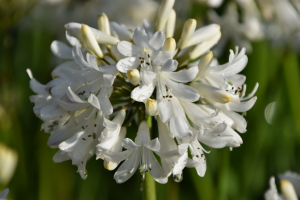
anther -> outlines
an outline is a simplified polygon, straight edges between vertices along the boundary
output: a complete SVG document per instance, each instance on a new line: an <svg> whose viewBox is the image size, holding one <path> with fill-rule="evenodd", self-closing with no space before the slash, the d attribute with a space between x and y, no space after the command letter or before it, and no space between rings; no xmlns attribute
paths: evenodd
<svg viewBox="0 0 300 200"><path fill-rule="evenodd" d="M94 124L94 127L98 126L96 125L98 124Z"/></svg>
<svg viewBox="0 0 300 200"><path fill-rule="evenodd" d="M201 157L205 156L203 155L205 154L201 154Z"/></svg>
<svg viewBox="0 0 300 200"><path fill-rule="evenodd" d="M88 137L91 137L93 135L88 135Z"/></svg>
<svg viewBox="0 0 300 200"><path fill-rule="evenodd" d="M197 158L199 158L199 155L196 155Z"/></svg>
<svg viewBox="0 0 300 200"><path fill-rule="evenodd" d="M148 65L150 65L150 63L148 62L145 63Z"/></svg>
<svg viewBox="0 0 300 200"><path fill-rule="evenodd" d="M150 58L150 55L148 53L148 58Z"/></svg>
<svg viewBox="0 0 300 200"><path fill-rule="evenodd" d="M82 140L87 140L84 138L82 138Z"/></svg>
<svg viewBox="0 0 300 200"><path fill-rule="evenodd" d="M84 129L84 126L82 126L82 129Z"/></svg>

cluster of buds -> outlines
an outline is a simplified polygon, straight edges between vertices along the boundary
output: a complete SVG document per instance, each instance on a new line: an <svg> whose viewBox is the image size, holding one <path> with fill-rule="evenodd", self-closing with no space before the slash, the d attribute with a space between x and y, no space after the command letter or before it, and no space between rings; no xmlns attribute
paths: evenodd
<svg viewBox="0 0 300 200"><path fill-rule="evenodd" d="M181 181L184 167L195 167L199 176L204 176L206 169L206 159L204 153L210 153L202 147L201 143L213 148L238 147L242 144L242 139L236 131L242 133L246 132L246 121L241 114L251 109L257 99L254 95L258 86L246 97L245 76L239 74L245 67L248 60L244 49L230 52L229 63L219 65L210 50L220 39L221 34L219 25L213 24L197 29L196 19L188 19L184 25L179 43L173 37L176 21L176 12L172 9L175 0L163 0L159 9L155 29L145 20L143 26L132 31L117 23L109 21L105 13L98 17L99 30L77 23L69 23L65 25L67 39L73 48L55 40L51 45L52 53L67 61L54 69L52 73L53 80L43 86L34 79L30 70L27 71L31 79L30 87L37 94L29 97L34 104L34 113L44 121L41 128L51 134L47 142L50 147L59 149L53 159L55 163L71 159L73 165L78 166L78 171L83 179L87 178L86 163L92 156L104 160L104 167L109 170L114 170L119 166L114 176L118 183L126 182L139 167L143 180L147 171L158 183L166 183L172 173L175 181ZM158 138L152 139L148 126L153 126L145 121L153 115L152 123L158 123ZM139 127L135 138L127 138L127 127L133 125L135 120Z"/></svg>

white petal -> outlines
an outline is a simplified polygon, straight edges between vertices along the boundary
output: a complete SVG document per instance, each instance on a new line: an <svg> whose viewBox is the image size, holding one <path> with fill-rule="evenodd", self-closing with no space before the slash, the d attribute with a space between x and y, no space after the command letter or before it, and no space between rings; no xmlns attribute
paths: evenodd
<svg viewBox="0 0 300 200"><path fill-rule="evenodd" d="M108 87L112 87L113 84L116 77L117 76L114 76L110 74L105 74L103 75L104 83L105 87L110 88Z"/></svg>
<svg viewBox="0 0 300 200"><path fill-rule="evenodd" d="M138 145L131 140L132 139L126 138L122 141L122 145L125 149L129 149L129 150L131 149L135 149L141 146L139 145Z"/></svg>
<svg viewBox="0 0 300 200"><path fill-rule="evenodd" d="M168 59L163 65L161 69L161 71L168 71L172 72L176 70L178 65L178 61L172 59Z"/></svg>
<svg viewBox="0 0 300 200"><path fill-rule="evenodd" d="M149 172L155 181L156 181L162 184L166 183L168 180L166 175L165 174L163 169L158 162L155 157L153 153L149 149L148 151L148 156L149 168Z"/></svg>
<svg viewBox="0 0 300 200"><path fill-rule="evenodd" d="M88 102L84 103L69 103L56 98L54 98L53 101L62 108L67 111L74 111L81 110L89 106L90 104Z"/></svg>
<svg viewBox="0 0 300 200"><path fill-rule="evenodd" d="M164 79L166 80L166 84L172 94L174 94L178 99L189 102L193 102L197 101L200 97L200 95L197 90L187 85L177 83L169 79Z"/></svg>
<svg viewBox="0 0 300 200"><path fill-rule="evenodd" d="M103 125L104 127L110 131L115 131L118 127L118 123L114 122L109 120L104 117L103 120L104 118Z"/></svg>
<svg viewBox="0 0 300 200"><path fill-rule="evenodd" d="M139 27L137 27L134 31L132 38L134 42L137 46L142 47L140 48L148 47L148 36L144 29L145 28Z"/></svg>
<svg viewBox="0 0 300 200"><path fill-rule="evenodd" d="M244 102L237 103L233 103L229 102L230 109L237 112L245 112L251 109L254 105L257 99L257 97L253 97L251 100Z"/></svg>
<svg viewBox="0 0 300 200"><path fill-rule="evenodd" d="M101 106L101 110L102 110L104 114L108 115L112 114L113 110L113 108L109 99L106 88L104 87L102 88L101 88L98 98L99 98L100 106Z"/></svg>
<svg viewBox="0 0 300 200"><path fill-rule="evenodd" d="M76 146L77 142L79 141L81 136L86 132L82 131L80 132L75 133L72 137L63 142L58 145L59 149L67 152L72 152Z"/></svg>
<svg viewBox="0 0 300 200"><path fill-rule="evenodd" d="M147 85L151 83L152 83L152 82L156 77L156 73L148 70L141 70L141 77L143 84Z"/></svg>
<svg viewBox="0 0 300 200"><path fill-rule="evenodd" d="M93 106L99 110L100 110L100 104L98 98L93 94L91 94L88 99L88 102Z"/></svg>
<svg viewBox="0 0 300 200"><path fill-rule="evenodd" d="M161 31L157 31L151 38L149 41L149 45L155 50L159 50L162 47L165 40L165 34Z"/></svg>
<svg viewBox="0 0 300 200"><path fill-rule="evenodd" d="M185 69L181 70L177 72L165 72L165 73L168 77L174 81L185 83L192 81L195 78L199 71L197 66L195 66L187 70Z"/></svg>
<svg viewBox="0 0 300 200"><path fill-rule="evenodd" d="M136 69L140 64L140 59L136 57L130 57L122 59L117 63L117 68L120 72L125 73L126 73L128 69L129 70Z"/></svg>
<svg viewBox="0 0 300 200"><path fill-rule="evenodd" d="M110 24L112 35L114 35L114 31L115 32L119 39L120 41L125 40L130 41L132 37L132 33L125 27L115 22L110 22Z"/></svg>
<svg viewBox="0 0 300 200"><path fill-rule="evenodd" d="M216 87L198 82L194 82L196 83L192 83L191 86L197 90L201 95L203 97L207 99L208 100L213 101L224 104L224 103L228 103L231 99L231 94L223 90Z"/></svg>
<svg viewBox="0 0 300 200"><path fill-rule="evenodd" d="M50 105L46 106L40 110L40 115L43 120L53 120L57 119L65 113L65 111L61 109L60 108L53 105Z"/></svg>
<svg viewBox="0 0 300 200"><path fill-rule="evenodd" d="M77 64L81 66L83 68L91 68L90 64L85 61L82 54L81 49L82 48L78 45L77 45L73 47L72 53L73 57Z"/></svg>
<svg viewBox="0 0 300 200"><path fill-rule="evenodd" d="M115 172L114 179L115 179L117 183L122 183L126 181L131 177L132 177L136 170L139 164L140 158L140 151L134 151L124 162L119 168L116 173Z"/></svg>
<svg viewBox="0 0 300 200"><path fill-rule="evenodd" d="M58 163L63 162L70 159L70 158L67 153L60 150L58 150L53 157L53 162Z"/></svg>
<svg viewBox="0 0 300 200"><path fill-rule="evenodd" d="M143 144L144 146L153 151L159 151L160 149L160 143L157 137L156 139L154 139L149 142Z"/></svg>
<svg viewBox="0 0 300 200"><path fill-rule="evenodd" d="M72 90L70 86L68 87L66 92L68 97L72 102L81 103L87 103L83 101L72 91Z"/></svg>
<svg viewBox="0 0 300 200"><path fill-rule="evenodd" d="M229 76L228 75L227 80L233 84L233 85L237 87L241 87L245 82L246 78L246 76L240 74L236 74L236 75Z"/></svg>
<svg viewBox="0 0 300 200"><path fill-rule="evenodd" d="M125 41L120 41L122 42L118 43L117 48L119 52L125 56L136 56L139 52L143 50L139 47L129 42Z"/></svg>
<svg viewBox="0 0 300 200"><path fill-rule="evenodd" d="M140 102L144 102L145 100L151 96L155 88L154 84L152 83L151 83L147 85L141 85L135 88L131 93L131 98L135 100L136 101Z"/></svg>
<svg viewBox="0 0 300 200"><path fill-rule="evenodd" d="M125 150L127 151L119 152L114 152L108 151L105 155L104 157L106 160L118 163L128 158L134 151L135 150Z"/></svg>
<svg viewBox="0 0 300 200"><path fill-rule="evenodd" d="M51 47L50 47L53 54L58 57L64 59L73 59L72 52L72 48L71 48L63 43L59 41L56 40L51 43Z"/></svg>
<svg viewBox="0 0 300 200"><path fill-rule="evenodd" d="M148 124L144 121L142 121L139 126L136 138L135 139L135 143L138 145L146 144L150 143L150 133Z"/></svg>
<svg viewBox="0 0 300 200"><path fill-rule="evenodd" d="M163 65L167 60L172 58L172 56L171 52L167 51L156 51L158 52L153 52L152 55L152 61L157 65Z"/></svg>

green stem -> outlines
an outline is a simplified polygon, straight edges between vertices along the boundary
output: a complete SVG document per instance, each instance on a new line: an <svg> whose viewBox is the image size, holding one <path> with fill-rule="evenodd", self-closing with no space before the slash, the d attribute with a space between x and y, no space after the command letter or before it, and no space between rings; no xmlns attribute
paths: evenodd
<svg viewBox="0 0 300 200"><path fill-rule="evenodd" d="M155 182L153 178L152 177L149 172L146 172L145 175L145 179L143 183L143 200L156 200L156 191ZM148 117L146 121L150 129L150 136L151 138L152 128L152 116L148 115Z"/></svg>
<svg viewBox="0 0 300 200"><path fill-rule="evenodd" d="M149 174L151 173L146 172L145 175L145 179L143 183L143 200L156 200L156 191L155 182L151 175Z"/></svg>

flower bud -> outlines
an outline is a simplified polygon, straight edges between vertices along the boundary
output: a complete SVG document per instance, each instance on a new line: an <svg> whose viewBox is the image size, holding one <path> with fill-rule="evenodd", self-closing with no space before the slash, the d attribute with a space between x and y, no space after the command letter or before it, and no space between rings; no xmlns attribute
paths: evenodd
<svg viewBox="0 0 300 200"><path fill-rule="evenodd" d="M110 29L109 20L105 13L101 13L103 14L99 15L97 21L99 30L109 35L111 35L110 33Z"/></svg>
<svg viewBox="0 0 300 200"><path fill-rule="evenodd" d="M183 49L188 46L187 45L195 30L196 26L197 23L195 19L190 19L185 22L181 36L181 38L179 42L178 47L179 49Z"/></svg>
<svg viewBox="0 0 300 200"><path fill-rule="evenodd" d="M201 42L203 42L210 39L219 34L220 30L220 26L217 24L210 24L212 25L205 26L196 30L193 34L188 42L187 46L192 46Z"/></svg>
<svg viewBox="0 0 300 200"><path fill-rule="evenodd" d="M171 11L174 4L175 0L162 0L162 2L159 9L157 20L157 24L156 31L162 31L167 21L169 16L170 16Z"/></svg>
<svg viewBox="0 0 300 200"><path fill-rule="evenodd" d="M110 161L107 161L105 158L103 164L104 164L104 168L110 171L114 170L118 165L118 163Z"/></svg>
<svg viewBox="0 0 300 200"><path fill-rule="evenodd" d="M145 103L145 107L148 114L152 116L156 116L158 111L157 103L158 102L154 99L147 98Z"/></svg>
<svg viewBox="0 0 300 200"><path fill-rule="evenodd" d="M88 25L82 24L81 31L81 35L84 41L94 54L99 58L103 58L103 54L100 48L92 31Z"/></svg>
<svg viewBox="0 0 300 200"><path fill-rule="evenodd" d="M195 47L190 55L190 59L193 60L197 58L203 54L204 53L211 49L219 40L221 36L221 32L219 31L220 32L213 37L212 38L201 43Z"/></svg>
<svg viewBox="0 0 300 200"><path fill-rule="evenodd" d="M207 70L211 64L213 60L213 55L212 51L206 54L202 57L201 58L198 64L198 68L199 70L197 75L193 81L196 81L202 78Z"/></svg>
<svg viewBox="0 0 300 200"><path fill-rule="evenodd" d="M91 31L92 31L97 42L101 44L108 45L118 45L116 44L121 41L115 37L111 36L96 29L90 27ZM83 38L81 34L81 30L82 24L73 22L69 23L68 23L64 26L67 31L68 34L76 38L81 41L83 40Z"/></svg>
<svg viewBox="0 0 300 200"><path fill-rule="evenodd" d="M176 17L176 13L174 9L172 9L172 10L169 17L168 18L167 22L166 23L165 32L166 38L171 37L173 37L175 28Z"/></svg>
<svg viewBox="0 0 300 200"><path fill-rule="evenodd" d="M7 147L5 144L1 143L0 144L0 161L1 165L0 170L1 183L5 185L8 184L12 177L15 171L18 159L18 155L16 151Z"/></svg>
<svg viewBox="0 0 300 200"><path fill-rule="evenodd" d="M136 69L132 69L134 70L127 70L126 74L129 81L131 83L134 85L138 85L140 83L141 79L139 71Z"/></svg>
<svg viewBox="0 0 300 200"><path fill-rule="evenodd" d="M290 200L298 200L297 195L293 186L291 182L287 180L283 179L283 181L282 179L280 183L281 189L281 190L285 198L285 199Z"/></svg>
<svg viewBox="0 0 300 200"><path fill-rule="evenodd" d="M164 43L162 51L163 49L163 51L167 51L171 52L172 56L173 57L176 47L176 42L174 38L167 38Z"/></svg>

